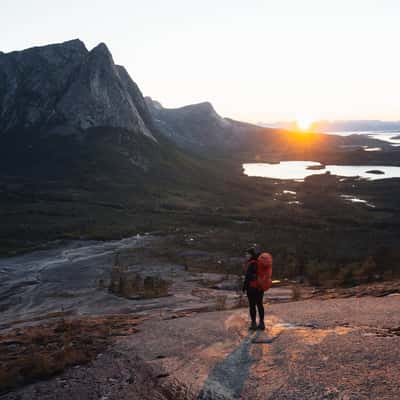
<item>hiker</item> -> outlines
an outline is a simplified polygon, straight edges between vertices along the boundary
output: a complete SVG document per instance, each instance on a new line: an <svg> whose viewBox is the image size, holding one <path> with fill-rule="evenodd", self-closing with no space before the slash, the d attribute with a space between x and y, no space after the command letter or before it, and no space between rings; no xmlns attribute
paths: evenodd
<svg viewBox="0 0 400 400"><path fill-rule="evenodd" d="M247 293L249 305L249 310L251 321L250 330L265 330L264 317L264 311L263 300L264 292L271 287L272 261L271 255L267 253L260 254L253 246L246 251L246 261L247 261L245 278L242 291ZM258 308L259 320L259 324L257 325L256 320L257 310Z"/></svg>

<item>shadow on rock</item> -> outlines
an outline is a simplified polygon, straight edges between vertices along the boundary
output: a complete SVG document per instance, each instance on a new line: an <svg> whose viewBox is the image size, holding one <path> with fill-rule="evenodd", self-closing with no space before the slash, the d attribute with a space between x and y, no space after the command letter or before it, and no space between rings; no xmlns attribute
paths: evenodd
<svg viewBox="0 0 400 400"><path fill-rule="evenodd" d="M248 334L238 347L224 359L215 365L209 374L196 400L218 400L239 399L249 375L250 369L255 360L250 353L251 345L257 342L260 337L260 332Z"/></svg>

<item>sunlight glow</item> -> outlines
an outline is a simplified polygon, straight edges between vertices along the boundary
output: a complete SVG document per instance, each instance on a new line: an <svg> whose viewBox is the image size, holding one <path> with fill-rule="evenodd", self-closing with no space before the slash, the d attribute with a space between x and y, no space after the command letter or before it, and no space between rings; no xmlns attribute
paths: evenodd
<svg viewBox="0 0 400 400"><path fill-rule="evenodd" d="M299 130L305 131L310 130L311 127L314 120L306 116L302 116L296 119L296 123L298 127Z"/></svg>

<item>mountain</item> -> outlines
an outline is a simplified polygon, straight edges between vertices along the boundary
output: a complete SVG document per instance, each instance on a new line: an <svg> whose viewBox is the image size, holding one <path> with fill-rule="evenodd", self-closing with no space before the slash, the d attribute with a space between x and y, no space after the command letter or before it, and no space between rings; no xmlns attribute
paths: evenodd
<svg viewBox="0 0 400 400"><path fill-rule="evenodd" d="M73 40L64 43L32 48L0 55L0 133L34 130L49 133L79 133L91 128L102 127L123 128L153 139L151 119L141 93L124 68L115 64L111 54L103 42L89 52L80 40Z"/></svg>
<svg viewBox="0 0 400 400"><path fill-rule="evenodd" d="M58 167L67 165L74 157L64 154L60 159L54 160L55 154L60 154L61 148L48 148L50 142L61 141L60 137L73 136L63 142L77 140L75 148L69 150L77 157L88 143L87 136L96 138L95 130L101 130L102 134L90 147L97 147L105 134L118 148L118 154L136 167L147 170L163 152L177 155L175 146L186 152L205 155L219 153L260 155L274 151L296 150L300 145L291 135L281 130L262 127L221 117L208 101L173 109L164 108L160 103L149 98L144 99L140 90L123 67L115 64L106 44L101 43L89 52L81 40L72 40L67 42L0 54L0 134L3 150L0 165L13 171L25 165L30 173L32 166L43 165L42 172L48 168L43 159L50 158ZM343 139L316 137L309 141L316 148L338 145ZM9 148L14 149L18 154L11 154ZM52 154L43 154L45 148ZM161 141L167 145L158 146Z"/></svg>
<svg viewBox="0 0 400 400"><path fill-rule="evenodd" d="M287 130L270 127L265 127L221 117L209 102L205 102L172 109L164 108L161 103L147 96L145 100L159 130L163 135L175 143L181 149L192 154L214 155L246 160L269 158L306 159L325 157L327 153L333 152L337 155L347 149L357 149L363 146L373 146L391 147L386 143L366 137L352 136L346 137L314 133L305 133L296 131L293 126L289 126Z"/></svg>
<svg viewBox="0 0 400 400"><path fill-rule="evenodd" d="M182 148L187 149L202 150L221 147L229 143L232 135L233 125L227 120L218 115L211 103L207 102L185 106L180 108L170 109L165 108L158 102L147 96L145 99L150 111L153 116L156 123L162 132Z"/></svg>
<svg viewBox="0 0 400 400"><path fill-rule="evenodd" d="M277 131L273 129L264 128L222 117L217 113L211 103L205 102L172 109L164 108L160 103L147 96L145 99L151 113L160 131L183 149L201 153L213 151L218 152L236 151L245 149L249 150L261 145L267 140L272 146L277 137Z"/></svg>
<svg viewBox="0 0 400 400"><path fill-rule="evenodd" d="M63 43L31 48L26 50L0 54L0 175L41 178L73 179L77 180L96 175L107 176L109 181L117 179L133 179L137 182L145 179L145 174L152 170L174 173L175 167L174 158L182 160L182 155L178 154L174 145L170 143L159 133L140 90L123 67L115 64L112 56L106 45L101 43L89 52L81 40L72 40ZM170 168L159 167L165 162L171 162Z"/></svg>

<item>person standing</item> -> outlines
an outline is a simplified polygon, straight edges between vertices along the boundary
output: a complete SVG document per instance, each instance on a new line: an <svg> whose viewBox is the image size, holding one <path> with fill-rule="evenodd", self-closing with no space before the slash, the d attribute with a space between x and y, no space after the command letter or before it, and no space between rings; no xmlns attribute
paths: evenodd
<svg viewBox="0 0 400 400"><path fill-rule="evenodd" d="M246 262L247 260L245 278L243 286L243 292L246 292L248 298L250 319L251 318L250 330L265 330L264 315L264 309L263 302L264 292L270 288L272 281L271 282L272 268L272 258L270 254L266 253L260 254L253 246L246 251ZM256 320L258 310L259 320L258 326Z"/></svg>

